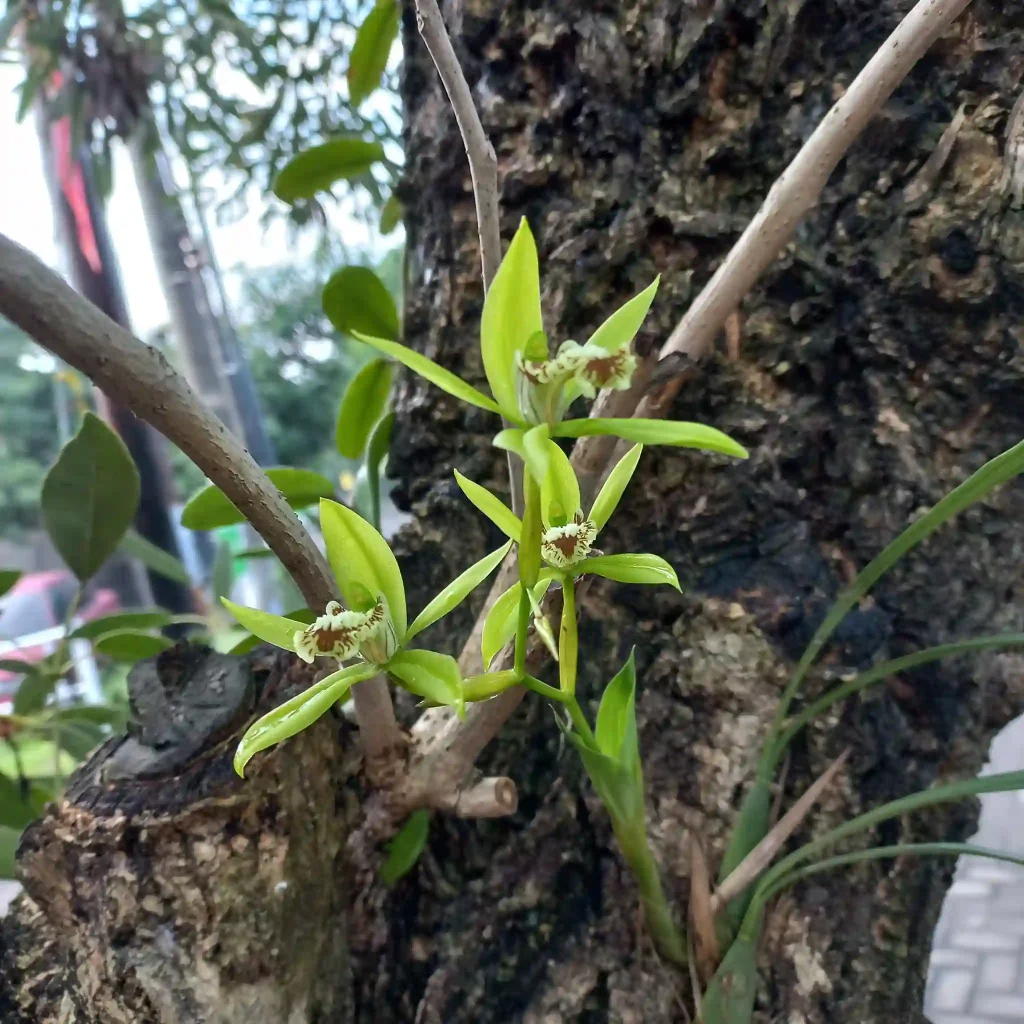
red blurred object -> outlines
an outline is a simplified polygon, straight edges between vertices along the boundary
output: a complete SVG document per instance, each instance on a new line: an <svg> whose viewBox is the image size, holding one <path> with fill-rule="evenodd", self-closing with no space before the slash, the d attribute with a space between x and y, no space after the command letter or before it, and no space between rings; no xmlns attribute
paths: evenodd
<svg viewBox="0 0 1024 1024"><path fill-rule="evenodd" d="M33 664L42 661L54 648L54 641L25 646L13 646L6 651L7 644L16 645L22 640L61 626L78 586L72 575L64 569L23 575L11 590L0 599L0 658L6 661L20 661ZM88 621L116 612L121 606L116 592L108 588L97 588L91 592L74 617L79 621ZM16 679L17 673L0 671L0 686Z"/></svg>

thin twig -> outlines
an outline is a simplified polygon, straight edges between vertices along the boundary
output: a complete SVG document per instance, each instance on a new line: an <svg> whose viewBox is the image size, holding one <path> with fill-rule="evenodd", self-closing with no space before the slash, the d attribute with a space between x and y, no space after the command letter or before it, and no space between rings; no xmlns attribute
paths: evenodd
<svg viewBox="0 0 1024 1024"><path fill-rule="evenodd" d="M216 484L254 527L287 570L311 608L322 608L337 596L336 584L329 566L292 509L235 436L201 404L188 384L170 365L159 351L143 343L100 311L27 250L0 234L0 313L44 347L86 375L111 398L160 431L180 449ZM402 740L392 710L390 716L358 717L368 749L397 748ZM376 686L363 684L363 703L377 690L372 703L392 705L384 681L375 679Z"/></svg>

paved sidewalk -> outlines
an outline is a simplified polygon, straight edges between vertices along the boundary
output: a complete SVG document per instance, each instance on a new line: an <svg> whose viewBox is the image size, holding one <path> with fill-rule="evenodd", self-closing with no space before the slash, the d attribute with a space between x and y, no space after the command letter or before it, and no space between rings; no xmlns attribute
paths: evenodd
<svg viewBox="0 0 1024 1024"><path fill-rule="evenodd" d="M964 858L959 863L956 878L946 898L934 939L930 972L925 999L925 1012L933 1024L1024 1024L1024 868L978 858ZM1024 857L1024 792L984 795L978 833L971 842ZM1024 717L1008 726L993 743L989 770L997 772L1024 769Z"/></svg>

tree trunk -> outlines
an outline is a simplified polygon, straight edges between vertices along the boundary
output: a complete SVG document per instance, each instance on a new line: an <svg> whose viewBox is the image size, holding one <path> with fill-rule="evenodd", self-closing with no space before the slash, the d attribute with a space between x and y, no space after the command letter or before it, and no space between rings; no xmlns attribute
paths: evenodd
<svg viewBox="0 0 1024 1024"><path fill-rule="evenodd" d="M677 567L687 593L597 582L581 601L581 700L592 715L599 691L635 645L650 835L680 916L686 908L689 834L697 833L716 862L787 671L839 588L920 510L1023 435L1024 212L1004 134L1024 69L1024 9L979 0L917 69L833 176L820 205L733 323L729 338L680 391L670 415L715 424L751 448L746 464L688 451L648 449L635 485L601 537L604 551L659 551ZM527 699L480 767L517 779L520 811L510 820L468 822L435 815L427 850L414 871L390 891L376 883L365 845L352 841L361 791L350 728L336 719L256 760L245 784L230 775L230 751L246 720L304 679L263 658L246 662L231 713L177 736L177 758L152 764L164 736L143 734L125 778L96 775L124 744L99 751L60 806L27 833L20 860L27 891L3 929L3 1021L118 1022L405 1022L421 1024L681 1021L689 982L656 959L638 921L636 892L591 789L538 699ZM649 348L665 338L815 123L909 7L909 0L826 0L822 3L460 0L445 10L498 154L506 240L521 215L529 217L541 251L546 327L553 340L583 339L613 308L661 273L661 291L639 341ZM930 938L953 865L938 860L872 864L801 885L776 905L763 943L757 1020L798 1024L919 1022ZM853 752L846 772L802 830L805 838L881 801L981 769L990 736L1024 704L1022 659L998 655L931 666L839 711L796 744L783 788L790 801L847 745ZM407 332L412 345L477 383L483 379L475 346L482 295L469 176L454 122L408 11L405 23L409 266ZM893 571L847 621L833 646L832 669L853 668L952 638L1024 626L1020 488L1011 486L940 533ZM499 540L453 485L452 468L501 489L503 461L489 445L497 421L405 376L391 466L416 520L398 540L413 610ZM963 838L972 831L973 808L960 805L888 824L875 841ZM457 652L477 607L456 612L423 641ZM968 114L944 167L922 170L962 102ZM167 664L158 693L180 694Z"/></svg>

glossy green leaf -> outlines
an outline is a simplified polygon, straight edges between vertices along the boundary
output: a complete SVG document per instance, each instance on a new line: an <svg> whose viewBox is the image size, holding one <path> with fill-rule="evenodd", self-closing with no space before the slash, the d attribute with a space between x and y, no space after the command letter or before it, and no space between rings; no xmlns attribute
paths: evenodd
<svg viewBox="0 0 1024 1024"><path fill-rule="evenodd" d="M144 538L133 529L129 529L117 548L121 553L139 560L147 569L164 577L188 586L192 583L185 566L178 558Z"/></svg>
<svg viewBox="0 0 1024 1024"><path fill-rule="evenodd" d="M354 179L364 174L376 163L384 158L383 146L378 142L369 142L353 137L342 137L306 150L295 157L281 170L274 183L273 190L280 199L288 203L311 198L318 192L329 189L336 181Z"/></svg>
<svg viewBox="0 0 1024 1024"><path fill-rule="evenodd" d="M634 768L639 759L635 707L636 674L635 669L635 652L631 650L629 658L623 667L607 686L600 702L595 729L595 738L601 752L629 769Z"/></svg>
<svg viewBox="0 0 1024 1024"><path fill-rule="evenodd" d="M426 606L409 627L403 642L407 643L421 631L451 612L455 608L495 570L511 549L512 540L489 554L471 566L450 583Z"/></svg>
<svg viewBox="0 0 1024 1024"><path fill-rule="evenodd" d="M336 448L343 456L356 460L362 456L371 432L383 415L389 399L393 373L392 364L382 359L374 359L367 363L351 380L342 401L336 425Z"/></svg>
<svg viewBox="0 0 1024 1024"><path fill-rule="evenodd" d="M384 472L384 466L390 447L396 415L392 412L386 414L376 425L370 435L367 447L366 455L362 469L365 473L369 498L371 521L375 528L380 529L381 513L381 478Z"/></svg>
<svg viewBox="0 0 1024 1024"><path fill-rule="evenodd" d="M813 636L786 687L773 726L773 733L777 735L790 706L810 668L825 644L848 613L901 558L957 514L986 497L997 488L1024 471L1024 440L989 461L918 519L892 542L856 576L852 583L842 592Z"/></svg>
<svg viewBox="0 0 1024 1024"><path fill-rule="evenodd" d="M523 441L526 431L521 428L506 428L499 432L492 441L493 445L503 450L512 451L525 461L525 452Z"/></svg>
<svg viewBox="0 0 1024 1024"><path fill-rule="evenodd" d="M350 101L353 107L357 107L380 85L392 47L398 32L401 10L397 0L378 0L358 29L351 51L347 77Z"/></svg>
<svg viewBox="0 0 1024 1024"><path fill-rule="evenodd" d="M131 663L156 656L174 645L172 641L162 636L154 635L138 629L117 629L99 637L92 643L95 651L115 661Z"/></svg>
<svg viewBox="0 0 1024 1024"><path fill-rule="evenodd" d="M250 727L243 736L236 751L233 762L236 773L243 777L246 765L255 754L295 735L315 722L337 702L346 696L353 685L377 675L379 670L378 666L361 663L340 670L326 677L261 718Z"/></svg>
<svg viewBox="0 0 1024 1024"><path fill-rule="evenodd" d="M539 281L539 270L536 245L528 224L523 218L487 293L481 320L481 351L486 375L492 391L505 415L514 420L520 419L516 396L515 375L515 355L526 348L528 341L538 332L543 331Z"/></svg>
<svg viewBox="0 0 1024 1024"><path fill-rule="evenodd" d="M610 351L616 350L630 343L636 335L646 316L657 291L660 280L660 274L648 287L628 301L609 317L591 336L588 341Z"/></svg>
<svg viewBox="0 0 1024 1024"><path fill-rule="evenodd" d="M638 463L643 450L643 444L637 444L620 459L609 474L595 500L588 517L595 525L599 532L604 527L618 505L624 492L630 481Z"/></svg>
<svg viewBox="0 0 1024 1024"><path fill-rule="evenodd" d="M500 415L501 410L495 401L477 390L457 376L421 354L401 344L353 330L353 337L389 357L401 363L417 374L460 400Z"/></svg>
<svg viewBox="0 0 1024 1024"><path fill-rule="evenodd" d="M403 204L393 192L380 211L379 228L383 235L389 235L401 223L404 213Z"/></svg>
<svg viewBox="0 0 1024 1024"><path fill-rule="evenodd" d="M514 638L516 633L521 584L517 582L497 599L486 616L482 633L481 650L483 665L489 666L498 653ZM538 582L534 589L537 601L542 600L551 583L551 577L550 573Z"/></svg>
<svg viewBox="0 0 1024 1024"><path fill-rule="evenodd" d="M388 845L388 855L380 869L380 879L386 885L393 885L403 877L414 867L427 843L431 815L429 810L421 808L412 812L403 824L401 828Z"/></svg>
<svg viewBox="0 0 1024 1024"><path fill-rule="evenodd" d="M573 570L579 575L590 573L621 583L638 584L667 584L681 591L676 572L670 564L658 555L645 553L625 553L621 554L596 556L577 562Z"/></svg>
<svg viewBox="0 0 1024 1024"><path fill-rule="evenodd" d="M521 679L520 675L513 670L505 670L494 672L487 672L470 677L463 681L463 693L467 701L481 701L491 698L520 683Z"/></svg>
<svg viewBox="0 0 1024 1024"><path fill-rule="evenodd" d="M546 424L541 424L528 430L523 434L522 443L523 449L522 453L527 469L540 488L547 477L551 454L550 427Z"/></svg>
<svg viewBox="0 0 1024 1024"><path fill-rule="evenodd" d="M246 519L219 488L211 484L200 490L191 497L182 511L181 524L188 529L205 531L242 522ZM298 509L313 505L322 498L334 495L334 486L330 480L318 473L289 467L270 468L266 472L270 480L281 492L291 507Z"/></svg>
<svg viewBox="0 0 1024 1024"><path fill-rule="evenodd" d="M457 662L453 657L428 650L411 650L399 652L386 666L387 672L395 678L403 688L438 705L463 706L462 676Z"/></svg>
<svg viewBox="0 0 1024 1024"><path fill-rule="evenodd" d="M303 628L302 624L294 619L276 615L237 604L223 597L221 602L233 618L257 638L282 649L294 652L294 633Z"/></svg>
<svg viewBox="0 0 1024 1024"><path fill-rule="evenodd" d="M547 471L541 486L541 502L542 520L545 526L562 525L573 518L574 514L581 508L580 488L569 458L555 442L548 440Z"/></svg>
<svg viewBox="0 0 1024 1024"><path fill-rule="evenodd" d="M757 987L757 941L742 935L731 944L701 1000L701 1024L751 1024Z"/></svg>
<svg viewBox="0 0 1024 1024"><path fill-rule="evenodd" d="M320 521L330 564L346 602L352 609L360 609L365 600L365 590L373 597L384 596L399 643L407 631L407 617L404 584L396 559L381 534L369 523L353 511L336 502L323 499L320 508Z"/></svg>
<svg viewBox="0 0 1024 1024"><path fill-rule="evenodd" d="M176 621L176 617L163 610L140 610L136 611L124 611L97 618L85 623L70 633L69 639L92 639L107 633L122 629L153 629L162 628Z"/></svg>
<svg viewBox="0 0 1024 1024"><path fill-rule="evenodd" d="M566 738L577 750L594 787L613 821L617 836L621 833L626 836L631 832L643 829L644 807L642 778L619 762L589 745L585 739L575 732L565 731Z"/></svg>
<svg viewBox="0 0 1024 1024"><path fill-rule="evenodd" d="M13 588L22 574L19 570L0 570L0 598Z"/></svg>
<svg viewBox="0 0 1024 1024"><path fill-rule="evenodd" d="M78 432L63 448L44 479L41 502L43 519L46 530L65 563L80 581L89 580L118 546L133 521L138 505L140 489L138 472L126 447L114 431L92 413L86 413Z"/></svg>
<svg viewBox="0 0 1024 1024"><path fill-rule="evenodd" d="M393 299L386 286L372 270L363 266L346 266L332 275L323 291L322 304L324 312L338 331L353 336L362 334L395 342L399 338L401 330L399 315Z"/></svg>
<svg viewBox="0 0 1024 1024"><path fill-rule="evenodd" d="M459 487L475 507L491 520L510 539L518 543L520 539L522 524L518 517L496 496L487 489L462 475L459 471L455 469L454 474Z"/></svg>
<svg viewBox="0 0 1024 1024"><path fill-rule="evenodd" d="M718 429L695 423L639 418L588 418L560 422L552 426L552 434L561 437L604 436L609 435L639 443L686 447L718 452L740 458L747 458L748 451Z"/></svg>
<svg viewBox="0 0 1024 1024"><path fill-rule="evenodd" d="M317 617L317 613L310 609L304 608L296 610L287 613L284 618L293 622L292 633L312 624ZM228 654L239 656L250 652L259 646L261 642L271 642L251 633L229 649ZM242 609L248 612L254 611L254 609ZM286 650L294 650L290 645ZM234 606L238 608L244 606ZM283 629L281 633L283 639Z"/></svg>

